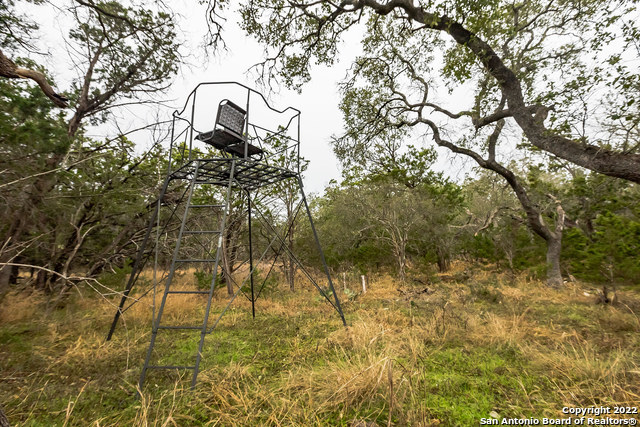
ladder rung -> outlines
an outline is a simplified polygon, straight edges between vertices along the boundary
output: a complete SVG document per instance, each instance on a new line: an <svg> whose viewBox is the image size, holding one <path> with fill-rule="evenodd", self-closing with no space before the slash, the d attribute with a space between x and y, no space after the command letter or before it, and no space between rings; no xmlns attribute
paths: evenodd
<svg viewBox="0 0 640 427"><path fill-rule="evenodd" d="M206 208L223 207L226 205L214 204L204 204L202 205L189 205L189 208Z"/></svg>
<svg viewBox="0 0 640 427"><path fill-rule="evenodd" d="M179 325L177 326L158 326L157 329L174 330L201 330L203 326L185 326Z"/></svg>
<svg viewBox="0 0 640 427"><path fill-rule="evenodd" d="M183 234L219 234L220 232L221 231L215 230L200 230L196 231L190 230L187 230L183 231Z"/></svg>
<svg viewBox="0 0 640 427"><path fill-rule="evenodd" d="M209 291L167 291L166 294L209 294Z"/></svg>
<svg viewBox="0 0 640 427"><path fill-rule="evenodd" d="M192 370L195 369L195 366L190 366L170 365L149 365L148 367L147 365L147 369L188 369Z"/></svg>
<svg viewBox="0 0 640 427"><path fill-rule="evenodd" d="M177 259L176 262L215 262L215 259Z"/></svg>

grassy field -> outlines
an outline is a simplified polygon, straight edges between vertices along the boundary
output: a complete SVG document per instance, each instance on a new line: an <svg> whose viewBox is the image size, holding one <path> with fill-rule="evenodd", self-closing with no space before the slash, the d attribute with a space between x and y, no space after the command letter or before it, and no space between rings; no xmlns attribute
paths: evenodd
<svg viewBox="0 0 640 427"><path fill-rule="evenodd" d="M125 324L110 343L103 341L113 312L112 302L98 297L88 289L74 294L64 308L46 308L44 296L25 292L8 295L0 313L0 402L13 425L41 426L64 425L92 426L277 425L388 425L476 425L491 414L499 418L563 418L562 407L640 405L640 294L632 291L619 291L616 306L597 305L590 285L569 283L565 289L556 291L522 277L510 280L494 272L457 265L449 276L401 285L389 277L371 277L368 293L340 292L349 327L343 328L338 317L313 289L305 285L297 292L273 289L257 302L257 319L251 319L249 302L240 295L215 332L207 338L197 390L189 390L190 377L151 371L140 399L135 390L150 332L150 301L148 297L125 314ZM186 361L193 356L198 333L174 334L160 338L161 360ZM167 323L199 322L205 303L200 296L175 296L166 313ZM212 309L218 313L227 301L221 289ZM186 289L194 279L188 273L180 280Z"/></svg>

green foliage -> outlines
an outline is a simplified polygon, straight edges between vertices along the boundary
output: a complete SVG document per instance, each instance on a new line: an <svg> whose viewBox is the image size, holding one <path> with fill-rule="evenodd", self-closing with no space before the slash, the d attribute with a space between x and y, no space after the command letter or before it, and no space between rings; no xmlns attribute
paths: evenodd
<svg viewBox="0 0 640 427"><path fill-rule="evenodd" d="M88 8L81 11L77 26L69 31L69 39L90 53L86 60L95 62L94 68L86 71L91 83L91 88L86 87L86 80L76 82L77 89L74 97L87 96L92 105L79 105L79 111L86 109L85 113L94 114L93 109L98 106L103 110L120 98L138 98L143 94L156 93L165 90L169 81L176 73L180 59L174 16L162 10L157 12L143 8L128 7L117 1L104 1L94 3L99 9Z"/></svg>
<svg viewBox="0 0 640 427"><path fill-rule="evenodd" d="M566 235L565 252L569 262L568 269L575 277L597 283L618 283L640 285L640 221L635 220L608 212L597 217L593 223L595 231L590 237L583 231L577 228L569 230Z"/></svg>
<svg viewBox="0 0 640 427"><path fill-rule="evenodd" d="M378 158L382 161L372 167L373 171L368 174L363 173L362 169L354 167L344 173L348 176L342 185L328 188L323 199L316 201L316 220L328 263L335 268L348 266L354 267L363 272L392 267L404 278L410 258L430 256L442 267L448 262L455 239L449 225L461 209L463 198L461 188L428 169L435 159L435 153L426 149L414 156L410 154Z"/></svg>
<svg viewBox="0 0 640 427"><path fill-rule="evenodd" d="M15 8L16 0L5 0L0 3L0 48L15 49L21 47L32 47L31 43L39 27L37 23L25 15L18 14ZM31 0L32 3L41 3L43 0Z"/></svg>
<svg viewBox="0 0 640 427"><path fill-rule="evenodd" d="M475 258L493 262L494 262L503 257L498 255L497 249L492 239L485 233L474 235L472 238L465 242L467 245L467 252Z"/></svg>
<svg viewBox="0 0 640 427"><path fill-rule="evenodd" d="M154 193L164 152L156 144L145 154L136 154L134 143L122 135L109 138L90 139L84 134L85 125L103 123L122 99L148 102L150 96L165 90L181 59L173 15L163 8L128 7L117 1L100 1L56 9L63 16L59 22L73 22L65 40L77 76L69 92L74 110L73 117L65 117L65 111L53 111L51 102L34 86L24 86L17 80L0 80L0 143L2 147L0 195L6 200L1 209L0 230L6 243L0 253L0 261L4 262L19 255L22 263L43 266L58 273L67 274L81 268L93 276L111 265L119 265L136 249L134 236L146 218L148 205ZM29 33L38 27L27 18L14 13L16 1L0 5L0 48L34 51ZM53 292L59 276L45 274L45 270L39 270L38 285ZM44 69L32 61L17 59L16 64L50 75ZM7 269L0 269L0 295L8 285Z"/></svg>
<svg viewBox="0 0 640 427"><path fill-rule="evenodd" d="M122 267L114 266L112 267L112 271L106 271L99 275L98 280L100 283L110 289L118 290L123 289L132 270L132 261L128 260Z"/></svg>
<svg viewBox="0 0 640 427"><path fill-rule="evenodd" d="M162 168L164 154L159 146L155 146L147 154L135 155L133 142L124 137L102 140L91 140L78 133L72 146L63 113L53 110L51 103L37 87L17 85L6 80L0 80L0 142L2 153L0 166L3 170L0 193L7 202L1 209L0 231L14 233L21 228L24 234L16 238L14 234L12 243L25 246L22 251L23 263L39 265L60 271L68 261L72 270L81 267L94 275L113 262L116 269L135 248L128 246L130 237L146 220L146 207L156 182L158 170ZM59 166L67 153L66 168Z"/></svg>
<svg viewBox="0 0 640 427"><path fill-rule="evenodd" d="M564 190L573 199L567 205L568 213L576 220L576 227L566 230L563 254L567 260L565 269L576 277L597 283L626 284L638 285L640 254L640 239L638 232L640 221L640 208L639 210L640 191L637 185L598 175L577 175Z"/></svg>
<svg viewBox="0 0 640 427"><path fill-rule="evenodd" d="M27 171L43 167L49 155L67 152L71 141L66 136L66 125L63 114L56 108L38 87L31 85L21 85L6 79L0 79L0 144L3 154L2 162L6 167L19 157L22 161L19 170L23 177ZM16 60L20 64L26 66L36 66L27 60Z"/></svg>
<svg viewBox="0 0 640 427"><path fill-rule="evenodd" d="M448 18L488 44L516 75L527 99L526 105L541 102L556 105L550 117L557 131L566 131L577 138L584 129L579 129L571 123L585 113L586 103L595 108L588 113L591 118L607 116L607 127L616 127L621 131L637 121L637 107L628 102L638 96L637 62L640 55L636 42L638 33L636 5L627 2L590 0L585 2L568 1L556 8L543 1L513 3L497 0L469 1L452 0L420 3L421 13L405 13L400 5L377 14L374 5L343 9L325 0L304 5L261 0L244 2L241 8L241 27L256 39L271 53L265 78L282 80L288 86L298 89L311 78L311 69L316 64L331 65L342 42L354 40L353 28L365 22L364 36L359 36L363 53L354 63L352 78L345 85L343 104L347 134L356 135L356 123L377 116L378 123L369 123L377 130L365 138L395 131L387 124L394 119L404 117L396 107L404 101L397 94L411 95L421 86L420 77L429 76L429 83L435 88L446 86L451 90L469 83L476 85L476 98L468 106L481 116L493 112L500 101L495 80L487 77L487 64L482 64L477 54L441 21ZM620 133L615 136L616 143L624 144L624 136ZM429 98L443 106L447 104L430 94ZM605 91L605 87L615 87L616 93ZM614 123L623 116L626 123ZM411 20L424 17L424 23ZM403 83L394 86L391 80Z"/></svg>
<svg viewBox="0 0 640 427"><path fill-rule="evenodd" d="M360 40L362 50L341 86L345 131L334 139L334 150L350 175L383 173L412 187L413 177L407 172L421 169L401 159L406 166L386 171L385 158L395 160L409 140L425 137L457 153L468 155L485 167L522 154L504 146L503 138L491 138L494 120L481 121L504 110L508 130L515 124L540 148L533 150L528 142L518 147L535 156L541 147L565 159L611 174L611 168L601 168L583 160L604 148L622 157L639 151L637 103L638 83L637 66L639 62L637 11L634 2L589 0L562 2L560 8L541 0L516 3L497 0L405 3L399 2L368 2L345 8L328 1L301 3L247 1L241 6L244 30L259 40L272 55L265 63L266 78L283 79L287 85L297 88L310 79L312 66L316 63L331 64L341 40ZM526 176L519 201L527 205L527 216L519 214L537 234L552 242L560 212L555 201L562 189L546 169L521 167ZM540 256L518 258L517 227L512 227L512 237L500 232L496 243L513 269L514 262L523 268L540 261ZM594 144L579 155L572 155L564 148L568 144L578 151L585 143ZM442 94L442 87L459 93L452 100ZM352 27L359 27L364 34L350 39ZM408 147L408 155L418 157L421 151ZM554 135L573 139L561 143Z"/></svg>
<svg viewBox="0 0 640 427"><path fill-rule="evenodd" d="M329 187L323 198L314 199L312 203L314 221L319 235L328 264L334 268L345 265L353 266L362 271L390 266L393 262L390 247L386 244L381 244L368 238L369 230L358 231L363 227L368 228L367 217L364 212L360 212L353 197L357 190L353 188L345 191L338 187ZM296 246L305 260L317 267L322 267L321 261L314 242L310 227L303 222L299 234L296 238Z"/></svg>
<svg viewBox="0 0 640 427"><path fill-rule="evenodd" d="M199 290L210 290L213 279L213 274L202 270L197 270L193 273L196 280L196 285ZM224 286L224 283L222 279L222 274L218 273L215 280L214 289L217 289Z"/></svg>
<svg viewBox="0 0 640 427"><path fill-rule="evenodd" d="M265 293L266 296L277 290L279 284L284 282L282 277L276 271L272 270L266 278L261 269L255 268L253 273L254 285L256 292L260 291Z"/></svg>

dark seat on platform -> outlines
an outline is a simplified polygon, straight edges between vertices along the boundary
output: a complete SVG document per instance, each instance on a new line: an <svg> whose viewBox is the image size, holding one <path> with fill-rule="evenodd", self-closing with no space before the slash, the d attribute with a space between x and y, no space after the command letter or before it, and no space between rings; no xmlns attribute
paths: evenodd
<svg viewBox="0 0 640 427"><path fill-rule="evenodd" d="M196 139L204 142L218 149L241 157L245 157L245 149L248 157L262 154L263 150L247 142L243 136L246 118L246 111L235 104L228 100L223 100L219 105L214 130L197 134Z"/></svg>

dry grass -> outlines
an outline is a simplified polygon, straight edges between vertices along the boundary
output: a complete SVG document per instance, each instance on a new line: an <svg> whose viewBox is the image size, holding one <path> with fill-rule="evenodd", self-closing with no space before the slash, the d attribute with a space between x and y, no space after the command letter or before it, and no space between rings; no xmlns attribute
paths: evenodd
<svg viewBox="0 0 640 427"><path fill-rule="evenodd" d="M513 280L490 271L473 271L469 277L469 266L457 262L449 276L467 274L464 283L449 280L429 285L430 292L413 294L410 283L399 292L397 283L389 277L370 278L369 290L365 295L342 296L350 327L342 328L337 317L310 286L301 286L294 294L283 288L266 294L258 303L256 321L250 318L250 303L240 295L214 334L207 338L199 384L195 393L188 389L190 376L159 375L150 379L138 400L135 386L149 335L151 296L145 298L125 314L126 325L112 342L102 340L112 314L111 304L89 296L72 298L66 309L42 313L43 295L29 300L25 294L10 295L1 316L0 357L8 362L1 367L0 402L15 425L129 425L152 426L212 425L349 425L355 420L375 421L380 425L472 425L492 411L508 417L561 416L562 406L615 405L640 406L640 324L637 311L640 299L635 291L619 292L621 303L613 307L595 305L594 298L583 295L589 286L575 284L563 290L553 290L519 276ZM193 323L202 318L203 297L178 294L167 307L166 319L173 323ZM175 338L167 343L171 352L188 352L187 338ZM213 303L212 313L219 313L227 302L225 289L220 289ZM191 271L176 279L178 288L187 289L195 284Z"/></svg>
<svg viewBox="0 0 640 427"><path fill-rule="evenodd" d="M0 325L7 324L25 322L37 317L38 313L40 312L45 301L46 301L45 296L38 292L9 293L2 302L3 308L0 309Z"/></svg>

